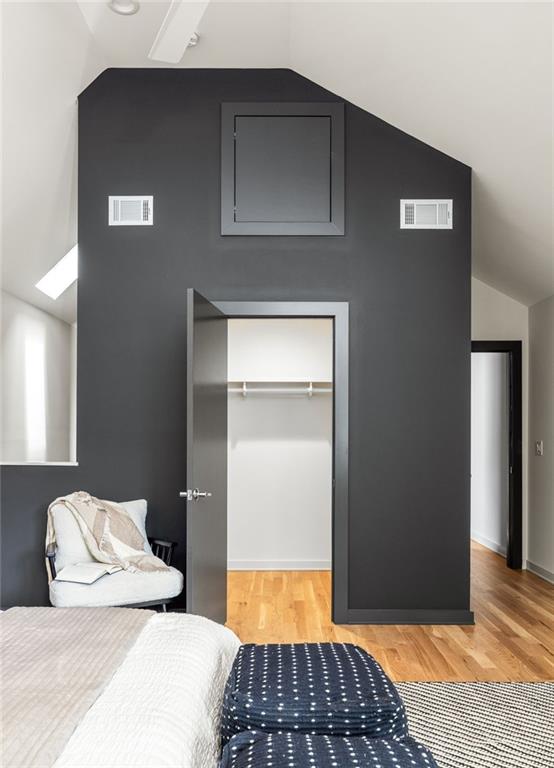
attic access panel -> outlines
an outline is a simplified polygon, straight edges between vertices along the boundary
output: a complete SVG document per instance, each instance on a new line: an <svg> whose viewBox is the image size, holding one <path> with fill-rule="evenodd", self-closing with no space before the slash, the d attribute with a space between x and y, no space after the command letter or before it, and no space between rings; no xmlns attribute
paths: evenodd
<svg viewBox="0 0 554 768"><path fill-rule="evenodd" d="M340 103L284 103L226 103L222 105L221 235L344 235L344 105Z"/></svg>

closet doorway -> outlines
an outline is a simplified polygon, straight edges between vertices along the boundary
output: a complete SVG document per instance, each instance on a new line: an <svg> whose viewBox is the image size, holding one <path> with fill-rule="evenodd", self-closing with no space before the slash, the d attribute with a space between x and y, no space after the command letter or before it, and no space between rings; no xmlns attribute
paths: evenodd
<svg viewBox="0 0 554 768"><path fill-rule="evenodd" d="M228 569L251 571L319 571L331 569L333 399L333 324L330 318L248 318L228 320Z"/></svg>
<svg viewBox="0 0 554 768"><path fill-rule="evenodd" d="M332 620L337 623L347 622L348 406L348 304L339 302L213 302L227 318L228 346L228 569L233 570L262 571L331 570L332 592Z"/></svg>

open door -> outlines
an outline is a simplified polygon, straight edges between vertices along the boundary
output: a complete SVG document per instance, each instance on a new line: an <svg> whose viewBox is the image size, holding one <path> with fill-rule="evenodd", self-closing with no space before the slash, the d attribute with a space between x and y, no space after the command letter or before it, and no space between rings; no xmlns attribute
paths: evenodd
<svg viewBox="0 0 554 768"><path fill-rule="evenodd" d="M186 611L223 623L226 619L227 560L227 320L224 314L196 291L189 289L187 295L187 490L180 493L186 500Z"/></svg>

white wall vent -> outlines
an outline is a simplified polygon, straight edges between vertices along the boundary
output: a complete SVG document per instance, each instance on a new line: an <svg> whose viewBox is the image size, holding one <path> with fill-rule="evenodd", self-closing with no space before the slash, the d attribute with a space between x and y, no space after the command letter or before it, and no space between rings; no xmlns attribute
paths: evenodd
<svg viewBox="0 0 554 768"><path fill-rule="evenodd" d="M453 225L453 201L450 199L442 199L438 200L428 199L416 199L408 200L404 199L400 201L400 228L405 229L452 229Z"/></svg>
<svg viewBox="0 0 554 768"><path fill-rule="evenodd" d="M109 196L109 226L127 226L132 225L136 226L149 225L153 225L153 196L149 196L128 195L126 196Z"/></svg>

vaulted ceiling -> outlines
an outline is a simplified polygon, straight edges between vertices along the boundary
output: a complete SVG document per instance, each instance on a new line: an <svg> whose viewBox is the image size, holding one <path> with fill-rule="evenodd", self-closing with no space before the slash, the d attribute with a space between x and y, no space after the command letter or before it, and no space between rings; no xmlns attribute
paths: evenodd
<svg viewBox="0 0 554 768"><path fill-rule="evenodd" d="M473 167L474 275L523 303L532 304L554 293L553 223L552 10L551 3L512 3L390 2L322 3L220 2L210 2L199 24L200 43L187 49L178 67L289 67L348 100ZM7 290L67 320L72 320L71 295L66 295L55 302L38 293L33 284L76 242L76 96L106 67L170 66L147 58L170 2L142 2L138 13L129 17L115 15L104 2L3 3L3 285Z"/></svg>
<svg viewBox="0 0 554 768"><path fill-rule="evenodd" d="M543 3L364 3L345 6L300 4L291 6L291 68L414 136L473 167L473 275L525 304L532 304L554 293L553 218L553 152L552 5Z"/></svg>

